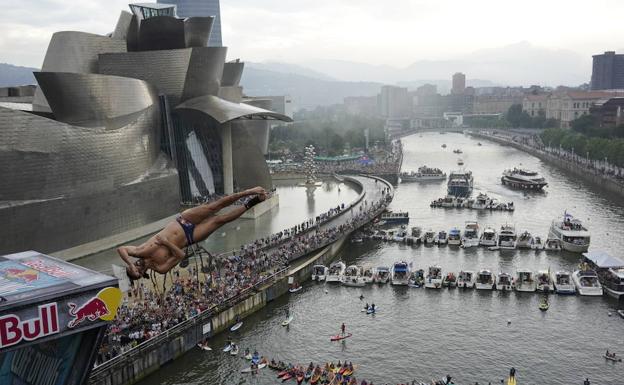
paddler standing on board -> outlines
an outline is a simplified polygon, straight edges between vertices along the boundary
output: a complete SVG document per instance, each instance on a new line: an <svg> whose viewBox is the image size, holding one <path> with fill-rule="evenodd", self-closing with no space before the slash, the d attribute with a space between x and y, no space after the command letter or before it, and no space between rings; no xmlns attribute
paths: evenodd
<svg viewBox="0 0 624 385"><path fill-rule="evenodd" d="M344 323L344 321L341 326L341 335L343 336L345 335L346 327Z"/></svg>

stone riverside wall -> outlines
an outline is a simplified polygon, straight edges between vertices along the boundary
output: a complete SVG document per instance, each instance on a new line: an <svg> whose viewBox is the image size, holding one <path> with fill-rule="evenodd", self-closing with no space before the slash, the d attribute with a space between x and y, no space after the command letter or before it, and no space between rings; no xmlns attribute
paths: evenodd
<svg viewBox="0 0 624 385"><path fill-rule="evenodd" d="M619 183L593 170L585 168L576 163L568 161L532 147L496 136L486 135L478 133L470 133L472 136L492 141L504 145L508 145L528 153L548 163L556 166L588 183L601 188L618 195L624 197L624 184Z"/></svg>
<svg viewBox="0 0 624 385"><path fill-rule="evenodd" d="M350 231L331 244L300 258L301 263L297 263L294 269L285 269L266 281L259 284L236 298L230 300L211 312L207 311L168 330L164 333L145 342L133 349L101 365L92 371L89 380L89 385L132 385L159 369L164 365L196 347L197 343L207 337L213 336L225 330L233 325L237 316L243 318L259 310L278 297L288 292L288 281L290 276L297 282L302 282L311 278L312 267L317 264L328 264L336 257L351 233ZM363 186L355 179L343 176L345 182L353 183L359 186L360 194L353 204L360 201L364 196ZM392 191L392 186L386 183Z"/></svg>

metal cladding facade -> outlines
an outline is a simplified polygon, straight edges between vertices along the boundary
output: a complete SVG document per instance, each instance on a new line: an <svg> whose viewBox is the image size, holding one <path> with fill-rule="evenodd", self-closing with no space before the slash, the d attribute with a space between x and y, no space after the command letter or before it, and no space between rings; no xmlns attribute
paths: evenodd
<svg viewBox="0 0 624 385"><path fill-rule="evenodd" d="M215 18L214 23L208 44L208 46L214 46L218 47L222 46L221 20L220 13L220 4L219 0L158 0L158 3L168 4L172 4L176 5L176 12L178 17L186 18L195 17L202 17L211 16Z"/></svg>
<svg viewBox="0 0 624 385"><path fill-rule="evenodd" d="M238 61L225 64L227 48L207 46L219 21L211 14L181 19L171 16L173 7L155 6L155 11L138 18L136 13L122 12L112 34L103 36L80 32L58 32L53 35L40 72L35 73L39 86L35 93L32 112L0 107L0 173L8 183L0 183L0 223L5 224L0 239L0 254L35 248L44 252L58 251L125 231L171 215L178 211L180 201L195 201L207 195L255 185L271 187L271 179L262 154L266 144L265 122L271 119L290 121L286 116L264 109L265 105L257 101L257 106L242 103L243 93L239 83L244 64Z"/></svg>

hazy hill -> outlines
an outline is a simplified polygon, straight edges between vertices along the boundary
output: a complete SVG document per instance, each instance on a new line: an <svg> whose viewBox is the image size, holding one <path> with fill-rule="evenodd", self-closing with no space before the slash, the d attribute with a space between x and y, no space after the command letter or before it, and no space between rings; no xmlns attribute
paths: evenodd
<svg viewBox="0 0 624 385"><path fill-rule="evenodd" d="M17 66L9 64L4 63L0 63L0 87L19 85L37 84L34 77L33 71L38 71L38 69L26 67Z"/></svg>

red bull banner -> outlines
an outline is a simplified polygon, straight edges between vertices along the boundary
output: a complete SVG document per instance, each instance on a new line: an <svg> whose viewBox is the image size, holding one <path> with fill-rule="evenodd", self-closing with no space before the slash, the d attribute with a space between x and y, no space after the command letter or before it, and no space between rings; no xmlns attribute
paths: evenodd
<svg viewBox="0 0 624 385"><path fill-rule="evenodd" d="M68 302L69 314L72 318L67 324L68 328L73 328L81 324L85 321L95 321L99 319L106 321L114 319L121 301L122 295L120 289L110 287L101 290L98 294L80 305L73 302Z"/></svg>

